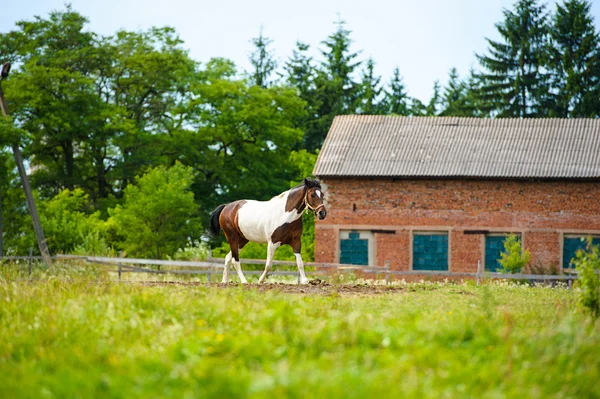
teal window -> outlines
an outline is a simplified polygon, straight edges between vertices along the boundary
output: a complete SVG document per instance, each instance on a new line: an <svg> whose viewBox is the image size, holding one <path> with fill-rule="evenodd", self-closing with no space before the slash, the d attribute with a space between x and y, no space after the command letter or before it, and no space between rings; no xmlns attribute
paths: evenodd
<svg viewBox="0 0 600 399"><path fill-rule="evenodd" d="M413 270L437 270L448 271L448 233L415 233L413 237Z"/></svg>
<svg viewBox="0 0 600 399"><path fill-rule="evenodd" d="M486 235L485 240L485 270L488 271L495 272L503 268L499 261L501 258L501 253L504 252L504 242L506 238L506 234L496 234L494 235ZM520 236L521 235L517 234L520 242L521 240Z"/></svg>
<svg viewBox="0 0 600 399"><path fill-rule="evenodd" d="M575 267L571 263L572 260L576 258L576 252L579 250L585 250L587 246L587 236L565 236L563 244L563 268L571 268ZM592 245L600 245L600 237L592 237Z"/></svg>
<svg viewBox="0 0 600 399"><path fill-rule="evenodd" d="M503 269L499 261L501 258L501 254L504 250L504 242L507 236L503 235L486 235L485 240L485 270L495 272L499 269Z"/></svg>
<svg viewBox="0 0 600 399"><path fill-rule="evenodd" d="M345 264L365 265L369 265L369 240L366 238L361 238L361 234L355 230L347 234L347 238L342 237L340 240L340 263Z"/></svg>

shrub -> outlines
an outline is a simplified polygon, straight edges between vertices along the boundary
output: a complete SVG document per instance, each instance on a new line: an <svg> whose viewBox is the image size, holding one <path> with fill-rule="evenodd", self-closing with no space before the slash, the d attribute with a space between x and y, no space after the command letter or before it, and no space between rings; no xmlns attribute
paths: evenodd
<svg viewBox="0 0 600 399"><path fill-rule="evenodd" d="M183 247L190 238L200 236L201 226L197 213L198 209L190 188L193 178L193 170L178 163L170 168L160 166L149 171L138 179L137 185L128 185L124 191L125 199L123 204L108 210L112 220L110 222L115 224L121 242L120 246L130 255L160 259L174 254L178 248Z"/></svg>
<svg viewBox="0 0 600 399"><path fill-rule="evenodd" d="M502 271L506 273L517 273L529 263L530 259L530 252L527 250L523 251L522 249L521 242L518 236L514 234L509 234L504 242L504 250L501 254L501 258L499 262L503 267Z"/></svg>
<svg viewBox="0 0 600 399"><path fill-rule="evenodd" d="M86 195L82 189L76 189L72 190L66 189L48 201L39 201L39 208L40 218L48 245L49 249L51 253L70 253L79 245L81 245L85 238L89 235L95 236L98 240L102 240L106 229L105 222L100 219L100 211L90 214L84 213L89 202L87 193Z"/></svg>
<svg viewBox="0 0 600 399"><path fill-rule="evenodd" d="M586 251L581 250L577 251L574 263L578 272L578 278L581 289L579 295L579 303L590 311L590 312L595 319L600 315L600 276L597 274L600 270L600 251L599 247L592 244L591 238L588 238L587 247Z"/></svg>
<svg viewBox="0 0 600 399"><path fill-rule="evenodd" d="M173 257L174 260L199 261L204 260L208 258L210 254L210 250L207 244L196 240L193 241L188 241L184 247L178 249L175 253Z"/></svg>

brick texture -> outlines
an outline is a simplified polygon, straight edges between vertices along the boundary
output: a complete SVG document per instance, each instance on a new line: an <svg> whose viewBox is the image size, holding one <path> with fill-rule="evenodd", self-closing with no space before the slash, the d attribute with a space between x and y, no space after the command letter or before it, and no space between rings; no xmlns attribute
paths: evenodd
<svg viewBox="0 0 600 399"><path fill-rule="evenodd" d="M518 232L523 235L524 245L532 253L532 264L559 265L561 260L561 245L562 233L584 233L600 234L600 183L587 181L497 181L463 180L399 180L385 179L325 178L322 182L326 197L328 215L326 220L316 222L316 261L337 262L339 257L339 241L337 235L339 230L358 229L376 230L381 229L395 231L395 234L375 234L377 263L382 266L384 261L389 259L392 269L401 270L410 269L411 250L410 245L412 231L427 230L449 231L450 236L450 271L476 271L477 261L484 256L483 238L481 234L464 234L470 230L488 230L494 232Z"/></svg>

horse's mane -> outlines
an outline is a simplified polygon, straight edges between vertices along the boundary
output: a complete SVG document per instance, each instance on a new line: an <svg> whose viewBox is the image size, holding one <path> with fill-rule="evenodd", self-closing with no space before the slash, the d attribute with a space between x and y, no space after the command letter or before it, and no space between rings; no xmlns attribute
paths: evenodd
<svg viewBox="0 0 600 399"><path fill-rule="evenodd" d="M315 179L306 178L302 183L292 188L292 190L306 187L307 188L315 188L322 189L321 185L319 180Z"/></svg>

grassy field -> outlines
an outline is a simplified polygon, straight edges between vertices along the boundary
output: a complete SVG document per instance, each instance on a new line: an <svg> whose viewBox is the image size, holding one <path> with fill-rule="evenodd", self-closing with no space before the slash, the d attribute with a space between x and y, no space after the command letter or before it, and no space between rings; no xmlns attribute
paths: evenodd
<svg viewBox="0 0 600 399"><path fill-rule="evenodd" d="M497 283L478 287L473 284L416 283L397 286L392 290L347 293L332 285L321 294L288 293L277 288L265 291L255 287L121 284L110 282L104 273L37 273L32 283L7 266L0 266L0 398L174 397L178 398L217 397L381 397L460 397L493 398L600 397L600 326L576 308L574 291L556 288L535 288Z"/></svg>

